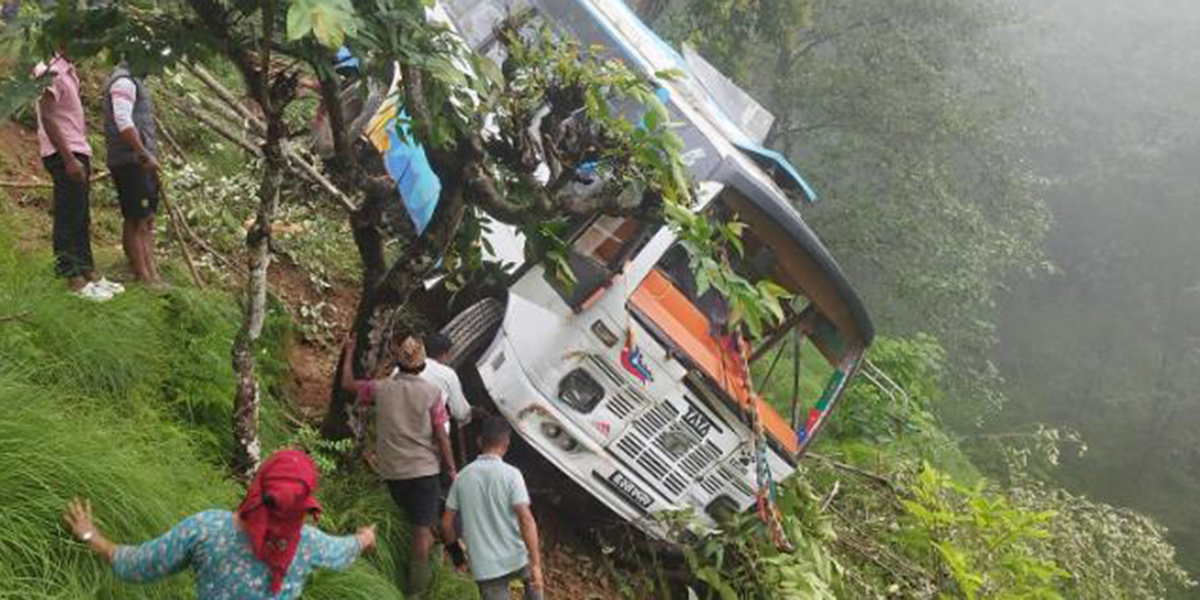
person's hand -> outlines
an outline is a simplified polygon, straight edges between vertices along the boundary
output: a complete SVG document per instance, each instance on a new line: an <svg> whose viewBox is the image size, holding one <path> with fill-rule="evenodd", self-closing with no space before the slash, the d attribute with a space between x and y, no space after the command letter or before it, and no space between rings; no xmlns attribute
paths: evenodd
<svg viewBox="0 0 1200 600"><path fill-rule="evenodd" d="M72 154L67 153L64 158L64 167L66 174L69 178L78 182L86 182L87 176L81 162Z"/></svg>
<svg viewBox="0 0 1200 600"><path fill-rule="evenodd" d="M86 542L95 537L98 533L93 521L91 503L87 500L81 500L75 497L68 505L64 517L71 529L74 536L81 541Z"/></svg>
<svg viewBox="0 0 1200 600"><path fill-rule="evenodd" d="M373 524L359 528L355 535L363 551L370 550L374 548L376 541L376 526Z"/></svg>
<svg viewBox="0 0 1200 600"><path fill-rule="evenodd" d="M445 553L449 562L453 565L454 569L460 573L469 574L469 563L460 540L456 540L453 542L445 545Z"/></svg>
<svg viewBox="0 0 1200 600"><path fill-rule="evenodd" d="M457 478L458 473L456 468L450 467L447 473L448 479L452 484Z"/></svg>
<svg viewBox="0 0 1200 600"><path fill-rule="evenodd" d="M534 564L530 566L531 580L531 585L538 593L544 593L545 588L542 570L539 564Z"/></svg>
<svg viewBox="0 0 1200 600"><path fill-rule="evenodd" d="M147 151L143 150L139 155L139 161L143 169L147 170L148 172L155 173L159 170L159 165L155 157Z"/></svg>

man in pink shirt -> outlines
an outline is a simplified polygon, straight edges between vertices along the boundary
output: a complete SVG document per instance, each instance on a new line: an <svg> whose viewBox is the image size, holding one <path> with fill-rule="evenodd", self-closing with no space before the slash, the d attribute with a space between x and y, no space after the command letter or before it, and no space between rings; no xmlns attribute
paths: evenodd
<svg viewBox="0 0 1200 600"><path fill-rule="evenodd" d="M80 94L80 82L74 66L65 56L58 54L48 63L39 63L35 69L36 77L49 73L52 79L36 106L39 147L44 166L53 179L53 244L57 274L67 278L71 290L89 299L104 300L111 298L115 290L94 281L94 267L90 241L90 160L92 152L86 137L86 126Z"/></svg>

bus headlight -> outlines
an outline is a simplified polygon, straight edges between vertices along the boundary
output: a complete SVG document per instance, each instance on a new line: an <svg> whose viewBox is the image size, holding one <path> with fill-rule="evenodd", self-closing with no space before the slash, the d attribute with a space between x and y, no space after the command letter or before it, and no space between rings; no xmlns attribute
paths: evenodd
<svg viewBox="0 0 1200 600"><path fill-rule="evenodd" d="M579 446L578 442L559 425L552 422L547 421L542 423L541 427L541 431L543 435L550 439L563 450L567 452L574 452Z"/></svg>
<svg viewBox="0 0 1200 600"><path fill-rule="evenodd" d="M601 401L604 395L604 389L587 371L581 368L577 368L565 376L559 383L558 392L559 399L582 413L588 413Z"/></svg>

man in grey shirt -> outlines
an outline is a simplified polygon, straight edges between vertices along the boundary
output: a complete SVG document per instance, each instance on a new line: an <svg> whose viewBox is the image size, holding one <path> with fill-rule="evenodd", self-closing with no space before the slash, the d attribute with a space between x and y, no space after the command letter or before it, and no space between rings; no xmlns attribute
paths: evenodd
<svg viewBox="0 0 1200 600"><path fill-rule="evenodd" d="M444 466L451 482L456 478L455 464L445 426L449 418L441 390L418 375L424 369L425 351L420 339L406 337L398 347L400 373L396 376L372 380L355 380L352 366L352 352L355 341L353 335L344 346L342 361L342 388L357 392L359 404L375 404L378 470L395 502L404 512L413 527L412 538L413 545L406 591L416 593L424 591L430 582L431 572L430 557L441 489L440 474Z"/></svg>
<svg viewBox="0 0 1200 600"><path fill-rule="evenodd" d="M482 600L504 600L508 598L509 582L514 579L523 580L526 600L542 600L544 592L537 527L530 508L530 501L523 477L519 470L501 460L510 446L511 429L503 418L492 416L484 420L479 441L482 453L464 469L451 487L442 520L443 538L456 566L461 567L466 561L458 542L459 534L455 525L455 517L460 511L462 518L462 537L466 544L472 574L478 586Z"/></svg>

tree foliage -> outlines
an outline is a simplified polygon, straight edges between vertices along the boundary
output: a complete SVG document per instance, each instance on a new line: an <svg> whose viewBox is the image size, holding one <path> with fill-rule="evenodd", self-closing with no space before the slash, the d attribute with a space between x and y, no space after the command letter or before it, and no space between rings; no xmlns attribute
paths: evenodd
<svg viewBox="0 0 1200 600"><path fill-rule="evenodd" d="M910 395L904 399L891 398L869 385L855 385L843 400L837 421L807 457L802 474L779 487L784 529L796 550L778 550L749 514L733 520L689 550L688 566L709 597L774 598L771 589L804 590L796 597L880 598L1158 598L1186 592L1193 584L1178 563L1162 527L1145 515L1099 502L1038 481L1028 465L1054 462L1039 454L1063 454L1058 446L1071 440L1049 435L993 439L996 444L1011 447L1004 477L982 478L928 408L933 398L943 395L945 356L929 337L881 340L871 349L869 359L887 370ZM843 423L846 411L873 417Z"/></svg>
<svg viewBox="0 0 1200 600"><path fill-rule="evenodd" d="M822 202L802 210L850 275L885 331L909 334L924 330L936 334L956 361L948 377L975 399L996 406L1001 401L994 393L998 377L987 353L994 339L995 297L1009 275L1045 269L1040 245L1050 222L1041 198L1043 183L1034 176L1023 152L1027 141L1039 133L1027 125L1031 93L1023 74L1002 44L1001 36L1018 18L1006 3L972 0L948 3L937 0L683 0L661 20L677 39L687 41L753 93L777 118L766 143L792 158L820 192Z"/></svg>
<svg viewBox="0 0 1200 600"><path fill-rule="evenodd" d="M188 0L184 2L139 3L120 8L62 8L31 26L26 41L43 56L63 45L75 57L107 53L159 65L221 56L239 71L247 96L257 101L268 120L259 223L268 226L277 186L269 184L278 172L280 146L289 135L281 115L296 94L300 77L315 77L331 124L334 152L330 177L354 199L349 216L363 268L363 291L354 326L360 341L353 358L356 371L366 377L383 358L388 339L409 327L398 314L437 266L478 268L482 216L519 226L541 258L557 264L565 278L564 223L601 213L637 215L640 219L667 223L688 240L693 262L705 281L729 293L734 320L743 319L754 334L781 314L782 289L766 284L752 285L729 269L728 253L739 251L736 225L715 228L690 213L691 185L680 157L683 142L670 130L669 113L653 93L653 80L673 78L674 73L640 73L546 30L530 35L510 23L502 24L503 66L475 54L446 25L428 18L427 3L416 0L294 0L283 5L270 1ZM421 145L442 186L438 206L426 231L409 239L383 226L384 207L396 201L394 184L363 162L340 99L342 84L332 70L333 50L343 44L359 59L365 88L385 89L399 76L397 134ZM347 394L336 387L325 433L342 438L353 430ZM260 229L254 240L269 238L269 229ZM629 111L642 115L636 124L626 118ZM83 37L69 37L69 31L91 32ZM386 251L391 243L400 246L399 254Z"/></svg>

